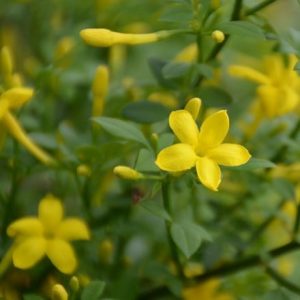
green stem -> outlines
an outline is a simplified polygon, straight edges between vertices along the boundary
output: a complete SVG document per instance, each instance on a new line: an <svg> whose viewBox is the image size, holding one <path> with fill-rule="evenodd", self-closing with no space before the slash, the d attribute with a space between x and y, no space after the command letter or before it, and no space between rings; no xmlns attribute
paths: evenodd
<svg viewBox="0 0 300 300"><path fill-rule="evenodd" d="M264 264L263 258L259 255L255 255L242 259L236 262L225 264L224 265L212 270L210 270L194 278L199 282L202 282L208 279L215 277L225 276L230 275L236 272L246 269L259 266ZM266 256L274 259L275 258L295 250L300 248L300 244L296 241L292 241L282 246L269 251Z"/></svg>
<svg viewBox="0 0 300 300"><path fill-rule="evenodd" d="M267 266L266 269L267 274L269 275L277 282L282 286L283 286L291 291L295 293L300 294L300 287L281 276L279 273L269 266Z"/></svg>
<svg viewBox="0 0 300 300"><path fill-rule="evenodd" d="M165 226L167 234L167 237L172 257L176 267L177 271L177 273L181 279L185 278L180 260L178 253L177 248L172 238L171 233L171 222L166 220L165 221ZM171 214L170 194L169 192L170 186L170 182L168 178L166 178L164 182L162 184L162 195L164 207L166 211L170 214Z"/></svg>
<svg viewBox="0 0 300 300"><path fill-rule="evenodd" d="M294 236L296 236L299 230L300 222L300 205L298 202L297 207L297 211L294 224L293 232Z"/></svg>
<svg viewBox="0 0 300 300"><path fill-rule="evenodd" d="M246 9L245 16L248 16L254 14L264 8L276 1L277 0L267 0L255 6L254 7L247 10Z"/></svg>
<svg viewBox="0 0 300 300"><path fill-rule="evenodd" d="M283 145L279 150L271 159L271 161L275 162L275 163L283 159L287 152L289 147L287 146L289 145ZM298 134L300 130L300 120L298 120L295 126L289 135L289 137L291 140L295 138Z"/></svg>

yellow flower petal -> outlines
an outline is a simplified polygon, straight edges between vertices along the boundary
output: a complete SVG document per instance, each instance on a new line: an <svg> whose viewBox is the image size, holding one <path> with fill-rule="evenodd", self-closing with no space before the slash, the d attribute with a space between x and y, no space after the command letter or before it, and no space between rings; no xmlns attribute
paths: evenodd
<svg viewBox="0 0 300 300"><path fill-rule="evenodd" d="M9 101L7 99L3 98L1 100L1 96L0 98L0 120L9 109Z"/></svg>
<svg viewBox="0 0 300 300"><path fill-rule="evenodd" d="M260 84L270 84L271 82L269 78L262 73L251 68L251 67L236 65L231 65L228 70L230 75L243 78L256 82Z"/></svg>
<svg viewBox="0 0 300 300"><path fill-rule="evenodd" d="M15 266L21 269L26 269L31 267L37 263L45 254L46 245L46 241L44 238L40 237L32 237L28 238L16 245L14 250L13 251L12 259Z"/></svg>
<svg viewBox="0 0 300 300"><path fill-rule="evenodd" d="M196 165L196 169L198 177L201 183L208 188L214 191L218 191L218 187L221 181L221 172L219 167L216 162L206 157L202 157L197 159Z"/></svg>
<svg viewBox="0 0 300 300"><path fill-rule="evenodd" d="M172 112L169 117L169 124L171 128L177 137L182 143L189 144L189 145L196 146L198 142L198 129L196 124L192 116L188 111L184 110L179 110Z"/></svg>
<svg viewBox="0 0 300 300"><path fill-rule="evenodd" d="M43 227L41 223L37 218L33 217L25 217L27 218L22 218L12 223L8 226L7 231L8 236L13 237L19 235L41 235L43 232Z"/></svg>
<svg viewBox="0 0 300 300"><path fill-rule="evenodd" d="M20 87L15 87L17 88L12 88L4 92L1 96L1 98L6 99L8 100L11 108L18 108L20 107L31 99L33 95L33 89Z"/></svg>
<svg viewBox="0 0 300 300"><path fill-rule="evenodd" d="M192 116L194 120L196 120L198 116L201 106L202 102L200 98L195 97L195 98L190 99L187 104L186 104L184 109L188 111Z"/></svg>
<svg viewBox="0 0 300 300"><path fill-rule="evenodd" d="M74 272L77 266L77 259L76 259L74 251L71 245L66 241L59 239L54 239L52 240L48 240L47 245L46 253L49 258L54 265L59 270L63 273L69 274Z"/></svg>
<svg viewBox="0 0 300 300"><path fill-rule="evenodd" d="M62 239L67 240L87 240L90 238L90 234L89 230L87 226L84 222L79 219L75 218L67 218L61 222L57 230L56 236Z"/></svg>
<svg viewBox="0 0 300 300"><path fill-rule="evenodd" d="M246 148L240 145L236 144L228 144L224 143L211 150L207 152L207 156L211 159L215 161L217 163L226 166L238 166L244 164L249 160L251 156Z"/></svg>
<svg viewBox="0 0 300 300"><path fill-rule="evenodd" d="M155 162L160 169L171 172L178 172L188 170L194 166L197 158L196 154L191 146L187 144L175 144L164 149L159 153Z"/></svg>
<svg viewBox="0 0 300 300"><path fill-rule="evenodd" d="M215 147L222 143L226 136L228 132L229 128L229 119L226 110L221 110L211 115L205 119L200 129L199 138L199 145L197 151L202 155L204 155L207 149Z"/></svg>
<svg viewBox="0 0 300 300"><path fill-rule="evenodd" d="M54 233L54 232L61 221L63 217L63 207L59 199L51 195L46 195L40 202L38 211L39 219L42 223L46 232L50 233Z"/></svg>
<svg viewBox="0 0 300 300"><path fill-rule="evenodd" d="M271 85L262 85L257 88L257 93L259 100L260 105L263 112L265 116L270 117L276 117L278 114L278 108L280 108L280 100L278 96L278 89Z"/></svg>

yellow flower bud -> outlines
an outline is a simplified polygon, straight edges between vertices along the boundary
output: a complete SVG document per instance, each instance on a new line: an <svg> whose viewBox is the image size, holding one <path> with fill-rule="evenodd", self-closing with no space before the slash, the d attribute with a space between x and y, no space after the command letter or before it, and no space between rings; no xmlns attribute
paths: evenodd
<svg viewBox="0 0 300 300"><path fill-rule="evenodd" d="M111 240L110 239L106 239L102 241L101 242L99 246L99 254L100 258L103 263L109 263L111 260L114 249L114 246Z"/></svg>
<svg viewBox="0 0 300 300"><path fill-rule="evenodd" d="M55 284L52 289L52 295L51 299L54 300L66 300L68 299L68 295L64 287L60 284Z"/></svg>
<svg viewBox="0 0 300 300"><path fill-rule="evenodd" d="M80 286L80 285L78 277L74 276L72 276L70 280L70 286L73 291L76 292L79 290Z"/></svg>
<svg viewBox="0 0 300 300"><path fill-rule="evenodd" d="M173 31L161 31L153 33L139 34L122 33L116 32L103 28L87 28L89 29L84 29L80 31L80 35L83 40L88 44L95 47L109 47L118 44L125 44L129 45L142 44L148 43L155 42L161 39L166 38L173 34Z"/></svg>
<svg viewBox="0 0 300 300"><path fill-rule="evenodd" d="M196 120L198 116L201 106L202 102L200 98L195 97L195 98L190 99L187 104L186 104L184 109L188 111L192 116L194 120Z"/></svg>
<svg viewBox="0 0 300 300"><path fill-rule="evenodd" d="M192 43L186 47L177 54L174 59L175 62L188 62L186 63L192 62L196 62L198 55L198 48L196 43Z"/></svg>
<svg viewBox="0 0 300 300"><path fill-rule="evenodd" d="M79 176L88 177L91 175L91 170L89 166L84 164L82 164L78 166L77 169L77 173Z"/></svg>
<svg viewBox="0 0 300 300"><path fill-rule="evenodd" d="M63 37L63 38L59 40L54 53L55 60L58 60L62 58L66 55L70 53L74 46L74 42L73 38L69 37Z"/></svg>
<svg viewBox="0 0 300 300"><path fill-rule="evenodd" d="M8 48L9 47L3 47L1 50L0 57L0 61L1 71L3 75L5 75L12 74L13 70L13 63L11 54Z"/></svg>
<svg viewBox="0 0 300 300"><path fill-rule="evenodd" d="M224 41L225 37L224 33L223 32L219 30L216 30L212 32L211 36L213 40L217 43L222 43Z"/></svg>
<svg viewBox="0 0 300 300"><path fill-rule="evenodd" d="M134 180L138 180L144 178L144 175L131 168L126 166L123 166L119 165L121 166L116 166L113 170L114 174L118 176L123 179Z"/></svg>
<svg viewBox="0 0 300 300"><path fill-rule="evenodd" d="M92 86L93 102L92 115L94 116L98 116L102 115L104 107L104 103L106 95L107 95L109 86L109 72L107 67L105 66L99 66L96 71Z"/></svg>

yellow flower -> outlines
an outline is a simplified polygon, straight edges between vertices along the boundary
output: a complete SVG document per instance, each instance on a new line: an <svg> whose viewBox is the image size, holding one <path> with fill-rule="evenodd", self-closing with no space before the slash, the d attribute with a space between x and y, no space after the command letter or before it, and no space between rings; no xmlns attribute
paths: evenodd
<svg viewBox="0 0 300 300"><path fill-rule="evenodd" d="M33 95L33 90L29 88L20 87L16 87L7 90L0 95L0 124L5 127L10 134L17 140L30 152L38 159L44 163L49 165L54 163L54 161L45 151L40 148L30 139L16 119L10 111L19 108L31 99Z"/></svg>
<svg viewBox="0 0 300 300"><path fill-rule="evenodd" d="M95 47L109 47L118 44L125 44L130 45L150 43L158 41L169 37L176 33L179 33L179 31L173 30L160 31L152 33L139 34L127 33L122 33L116 32L103 28L88 28L80 31L80 35L83 40L88 44Z"/></svg>
<svg viewBox="0 0 300 300"><path fill-rule="evenodd" d="M84 222L77 218L69 218L63 219L63 207L60 201L52 195L48 195L40 201L38 212L38 217L28 217L22 218L10 224L7 230L8 235L15 238L15 242L12 249L12 256L13 264L18 268L23 269L27 269L32 267L46 255L60 272L69 274L73 273L77 266L77 260L73 249L69 241L74 240L88 240L90 236L89 230Z"/></svg>
<svg viewBox="0 0 300 300"><path fill-rule="evenodd" d="M219 292L218 290L220 286L220 280L215 278L207 281L203 283L190 287L184 289L183 292L183 299L186 300L201 300L199 299L208 300L233 300L234 298L230 294L223 292Z"/></svg>
<svg viewBox="0 0 300 300"><path fill-rule="evenodd" d="M196 62L198 55L198 48L196 43L191 43L183 49L175 56L174 61L177 62L182 62L187 63L192 62Z"/></svg>
<svg viewBox="0 0 300 300"><path fill-rule="evenodd" d="M244 78L259 84L256 91L260 111L255 113L260 113L265 116L270 118L280 116L288 113L294 111L300 103L300 77L294 69L293 69L297 61L296 56L292 55L289 56L289 60L286 66L282 56L278 55L271 55L263 60L264 72L258 71L250 67L238 65L233 65L229 67L229 73L234 76Z"/></svg>
<svg viewBox="0 0 300 300"><path fill-rule="evenodd" d="M179 140L181 142L161 150L157 157L156 163L160 169L169 172L181 172L196 167L197 174L199 179L202 184L213 191L217 191L221 180L221 171L219 165L230 166L238 166L246 163L251 157L247 149L240 145L236 144L222 143L228 133L229 127L229 120L226 110L221 110L211 115L205 119L199 131L191 113L186 110L178 110L171 113L169 117L169 125Z"/></svg>

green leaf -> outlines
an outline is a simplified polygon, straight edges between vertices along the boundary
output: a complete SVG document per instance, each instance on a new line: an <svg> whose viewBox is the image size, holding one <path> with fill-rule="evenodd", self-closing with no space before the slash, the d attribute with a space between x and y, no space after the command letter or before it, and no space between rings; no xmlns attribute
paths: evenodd
<svg viewBox="0 0 300 300"><path fill-rule="evenodd" d="M170 112L170 110L165 106L160 103L148 101L147 100L143 100L137 102L131 103L125 106L122 112L123 116L135 122L145 124L150 124L152 123L161 121L167 118Z"/></svg>
<svg viewBox="0 0 300 300"><path fill-rule="evenodd" d="M45 299L41 297L41 296L33 294L26 294L28 295L24 295L24 300L42 300Z"/></svg>
<svg viewBox="0 0 300 300"><path fill-rule="evenodd" d="M140 129L139 129L133 124L129 122L113 118L105 117L95 117L97 118L92 118L92 121L102 126L102 128L111 134L117 137L122 138L126 140L134 141L142 144L150 149L151 149L151 147L149 143L144 136Z"/></svg>
<svg viewBox="0 0 300 300"><path fill-rule="evenodd" d="M145 200L140 203L140 205L152 214L158 217L171 222L171 217L165 209L155 200Z"/></svg>
<svg viewBox="0 0 300 300"><path fill-rule="evenodd" d="M247 21L228 21L230 22L226 22L219 24L217 29L222 31L227 34L242 36L243 38L247 37L258 38L266 39L265 38L264 34L260 27L257 26Z"/></svg>
<svg viewBox="0 0 300 300"><path fill-rule="evenodd" d="M173 240L177 246L182 252L188 258L195 253L200 246L203 240L209 240L211 239L209 235L200 225L194 223L188 222L183 223L171 223L171 235Z"/></svg>
<svg viewBox="0 0 300 300"><path fill-rule="evenodd" d="M84 289L81 296L81 300L99 300L103 292L105 287L105 283L104 282L99 280L94 280L96 281L91 281Z"/></svg>
<svg viewBox="0 0 300 300"><path fill-rule="evenodd" d="M136 161L135 169L141 172L155 172L159 171L159 168L154 164L155 158L153 152L150 151L146 149L141 149L138 155L137 162Z"/></svg>
<svg viewBox="0 0 300 300"><path fill-rule="evenodd" d="M232 102L232 98L231 97L226 91L221 88L212 86L205 86L207 87L203 87L199 90L198 95L201 99L203 99L204 104L208 107L220 107L227 106Z"/></svg>
<svg viewBox="0 0 300 300"><path fill-rule="evenodd" d="M162 68L162 73L164 77L164 78L168 79L179 78L185 75L191 67L191 65L187 63L172 62L167 64Z"/></svg>
<svg viewBox="0 0 300 300"><path fill-rule="evenodd" d="M232 167L232 169L237 170L250 171L258 169L271 168L277 167L275 166L277 165L268 160L255 158L252 157L246 164L236 167Z"/></svg>
<svg viewBox="0 0 300 300"><path fill-rule="evenodd" d="M150 58L148 61L149 66L155 78L160 85L167 88L176 88L176 84L170 80L166 79L163 74L162 71L162 70L167 64L167 62L157 58Z"/></svg>

